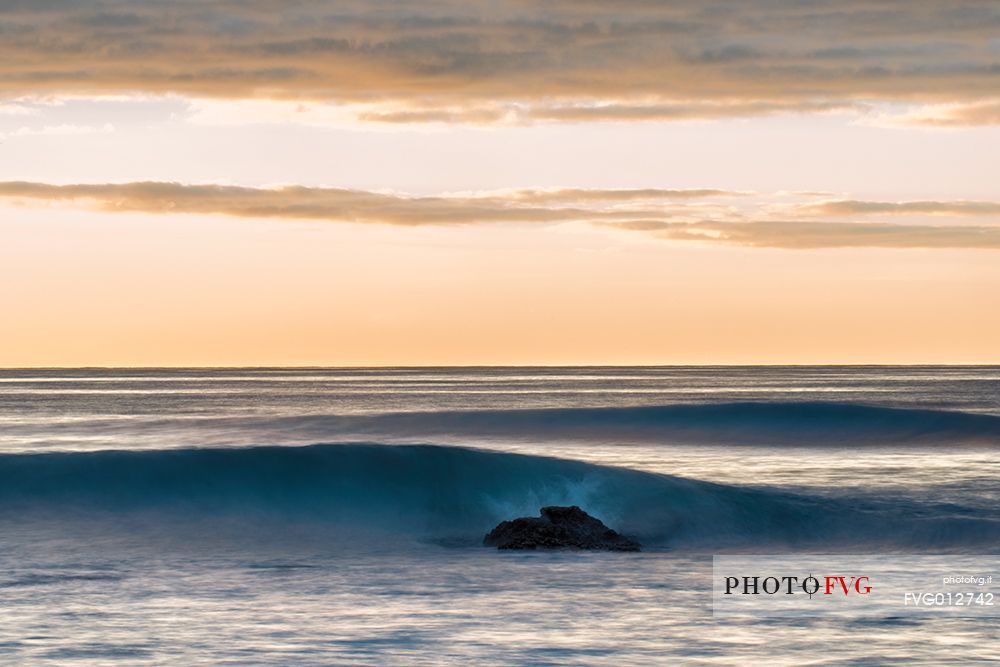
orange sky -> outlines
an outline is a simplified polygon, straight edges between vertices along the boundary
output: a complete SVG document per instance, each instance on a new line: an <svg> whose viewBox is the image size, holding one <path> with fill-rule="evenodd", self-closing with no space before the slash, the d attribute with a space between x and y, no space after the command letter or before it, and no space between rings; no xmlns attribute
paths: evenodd
<svg viewBox="0 0 1000 667"><path fill-rule="evenodd" d="M12 316L1 331L3 363L8 366L138 365L278 365L820 363L970 363L998 361L1000 271L992 251L852 249L808 251L722 247L664 241L581 225L528 231L503 227L402 230L392 227L180 217L27 211L14 213L30 231L0 250L0 279L23 288L3 291L0 307Z"/></svg>
<svg viewBox="0 0 1000 667"><path fill-rule="evenodd" d="M160 9L143 6L97 30L117 8L101 0L75 5L23 5L0 14L24 29L0 48L0 367L48 366L897 363L1000 363L1000 101L995 80L1000 12L993 4L962 0L964 13L926 2L903 28L866 3L847 0L832 15L780 10L775 3L746 3L754 21L707 10L705 3L625 3L613 10L591 3L552 2L544 14L507 13L501 4L439 3L440 23L408 21L407 2L376 15L366 3L340 3L338 18L327 18L325 0L298 3L287 17L258 2L245 5L240 31L206 24L178 3L170 34L158 32ZM148 42L142 61L124 47Z"/></svg>

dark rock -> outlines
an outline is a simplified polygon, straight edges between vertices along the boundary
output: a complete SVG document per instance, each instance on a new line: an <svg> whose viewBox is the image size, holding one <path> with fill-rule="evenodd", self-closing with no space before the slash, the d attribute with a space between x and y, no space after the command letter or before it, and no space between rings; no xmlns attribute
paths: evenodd
<svg viewBox="0 0 1000 667"><path fill-rule="evenodd" d="M495 546L500 549L575 548L579 549L621 551L639 551L641 545L636 541L621 535L576 506L567 507L551 506L540 509L540 517L524 517L502 522L485 536L483 543L487 546Z"/></svg>

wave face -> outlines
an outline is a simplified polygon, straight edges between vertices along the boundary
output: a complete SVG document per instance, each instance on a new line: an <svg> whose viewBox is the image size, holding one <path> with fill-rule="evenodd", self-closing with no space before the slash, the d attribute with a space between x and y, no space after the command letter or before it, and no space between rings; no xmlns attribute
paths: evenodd
<svg viewBox="0 0 1000 667"><path fill-rule="evenodd" d="M937 511L883 498L874 504L712 483L560 459L428 445L353 444L219 449L192 449L0 455L0 520L98 522L126 516L162 519L201 524L217 519L245 521L248 530L268 530L268 526L298 522L332 534L364 532L454 545L474 545L500 520L537 513L539 506L575 504L653 548L771 549L832 547L846 549L924 546L939 551L1000 544L1000 520L952 506Z"/></svg>
<svg viewBox="0 0 1000 667"><path fill-rule="evenodd" d="M402 437L431 438L444 436L503 437L542 439L662 441L704 444L804 445L839 444L874 446L904 444L1000 444L1000 416L931 409L894 408L850 403L816 402L742 402L717 404L685 404L633 407L556 408L511 410L465 410L384 414L373 416L312 416L266 420L261 425L263 432L321 439L347 433L356 437Z"/></svg>

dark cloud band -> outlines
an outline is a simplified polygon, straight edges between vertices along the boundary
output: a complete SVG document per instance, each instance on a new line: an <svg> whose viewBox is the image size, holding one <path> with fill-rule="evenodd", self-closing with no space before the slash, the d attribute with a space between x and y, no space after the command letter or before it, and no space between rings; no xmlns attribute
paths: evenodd
<svg viewBox="0 0 1000 667"><path fill-rule="evenodd" d="M840 110L879 100L966 105L948 117L947 124L997 123L996 91L1000 89L1000 6L993 0L873 0L702 0L598 2L577 0L441 1L299 0L277 3L260 0L64 0L0 0L0 96L150 92L233 98L284 98L379 103L365 117L384 122L494 122L512 117L523 120L664 120Z"/></svg>

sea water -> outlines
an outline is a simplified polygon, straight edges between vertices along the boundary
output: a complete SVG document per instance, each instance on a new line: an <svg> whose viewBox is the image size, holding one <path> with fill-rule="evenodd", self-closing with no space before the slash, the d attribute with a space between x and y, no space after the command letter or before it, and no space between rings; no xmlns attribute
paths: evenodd
<svg viewBox="0 0 1000 667"><path fill-rule="evenodd" d="M337 369L112 369L0 371L0 664L34 664L935 664L1000 660L996 617L712 617L713 554L1000 554L1000 367L708 367L592 368ZM502 552L480 546L483 534L503 519L534 514L546 504L575 504L645 544L642 553Z"/></svg>

